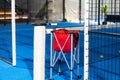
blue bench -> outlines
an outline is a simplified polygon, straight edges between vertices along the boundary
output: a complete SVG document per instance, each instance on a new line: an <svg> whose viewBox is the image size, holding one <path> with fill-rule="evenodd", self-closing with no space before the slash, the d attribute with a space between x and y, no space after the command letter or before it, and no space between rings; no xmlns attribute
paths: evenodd
<svg viewBox="0 0 120 80"><path fill-rule="evenodd" d="M107 15L107 16L106 20L110 22L120 22L120 15Z"/></svg>

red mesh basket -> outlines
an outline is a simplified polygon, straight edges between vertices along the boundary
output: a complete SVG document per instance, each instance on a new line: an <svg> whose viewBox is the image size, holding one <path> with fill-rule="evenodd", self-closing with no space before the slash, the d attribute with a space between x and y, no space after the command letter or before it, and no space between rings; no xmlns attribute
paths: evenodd
<svg viewBox="0 0 120 80"><path fill-rule="evenodd" d="M74 46L75 48L78 42L79 36L78 30L72 30L58 29L60 30L56 30L52 32L55 34L53 41L53 47L54 45L53 49L56 51L60 52L60 50L61 50L58 44L57 41L58 40L59 43L62 49L63 45L64 47L64 48L62 50L64 53L69 53L71 50L71 43L70 45L71 41L71 37L69 37L65 45L65 47L64 45L64 44L66 40L69 35L69 34L73 33L73 39L74 37L73 44L74 42ZM55 35L57 39L56 41L55 37Z"/></svg>

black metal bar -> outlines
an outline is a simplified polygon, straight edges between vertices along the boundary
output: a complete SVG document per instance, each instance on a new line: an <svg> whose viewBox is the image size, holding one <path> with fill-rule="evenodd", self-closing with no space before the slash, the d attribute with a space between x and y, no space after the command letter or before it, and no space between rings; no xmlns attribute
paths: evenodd
<svg viewBox="0 0 120 80"><path fill-rule="evenodd" d="M120 0L119 1L119 16L120 14Z"/></svg>
<svg viewBox="0 0 120 80"><path fill-rule="evenodd" d="M28 16L27 20L27 24L29 24L29 16L30 18L29 13L29 4L28 0L27 1L27 18Z"/></svg>
<svg viewBox="0 0 120 80"><path fill-rule="evenodd" d="M111 15L113 12L113 3L112 5L113 1L111 0Z"/></svg>
<svg viewBox="0 0 120 80"><path fill-rule="evenodd" d="M31 22L31 9L30 2L32 1L28 0L28 19L30 24Z"/></svg>
<svg viewBox="0 0 120 80"><path fill-rule="evenodd" d="M81 24L81 0L79 0L79 21Z"/></svg>
<svg viewBox="0 0 120 80"><path fill-rule="evenodd" d="M66 21L65 16L65 0L63 0L63 21Z"/></svg>
<svg viewBox="0 0 120 80"><path fill-rule="evenodd" d="M98 0L98 25L100 25L100 11L101 13L100 8L100 0Z"/></svg>
<svg viewBox="0 0 120 80"><path fill-rule="evenodd" d="M103 1L105 0L102 0L102 4L103 6Z"/></svg>
<svg viewBox="0 0 120 80"><path fill-rule="evenodd" d="M103 6L104 5L103 1L105 0L102 0L101 5ZM103 13L103 11L101 15L103 17L104 16Z"/></svg>
<svg viewBox="0 0 120 80"><path fill-rule="evenodd" d="M46 0L46 23L48 23L48 3L49 5L48 1L49 0Z"/></svg>
<svg viewBox="0 0 120 80"><path fill-rule="evenodd" d="M95 21L97 18L97 9L98 11L97 6L97 0L95 2ZM93 4L94 6L94 3Z"/></svg>
<svg viewBox="0 0 120 80"><path fill-rule="evenodd" d="M6 1L4 0L4 25L6 25Z"/></svg>
<svg viewBox="0 0 120 80"><path fill-rule="evenodd" d="M116 0L115 0L114 5L114 14L116 14Z"/></svg>
<svg viewBox="0 0 120 80"><path fill-rule="evenodd" d="M91 17L93 20L94 12L94 8L93 3L94 5L93 0L91 0L91 5L92 3L91 8Z"/></svg>

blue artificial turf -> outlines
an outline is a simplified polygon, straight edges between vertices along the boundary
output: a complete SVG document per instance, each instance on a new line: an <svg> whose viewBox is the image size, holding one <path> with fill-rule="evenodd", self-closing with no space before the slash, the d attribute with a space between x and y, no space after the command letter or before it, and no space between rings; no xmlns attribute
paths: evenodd
<svg viewBox="0 0 120 80"><path fill-rule="evenodd" d="M17 58L17 66L14 67L2 61L0 61L0 80L33 80L33 44L34 26L29 24L20 24L22 25L17 25L16 30L17 28L16 32ZM110 46L112 44L116 41L109 41L112 39L108 36L104 36L105 39L103 44L97 43L99 39L100 41L101 39L102 38L95 34L96 35L92 36L90 34L90 55L89 53L90 58L89 75L89 80L112 80L117 79L115 80L120 80L120 57L115 57L111 59L108 59L112 56L119 52L120 48L118 44L118 46L114 45ZM46 37L46 49L45 72L45 80L49 80L49 76L50 60L50 34L47 34ZM83 80L84 75L83 71L84 71L83 65L84 61L84 51L83 53L84 47L84 32L82 31L80 31L80 69L80 73L82 76L83 77L79 80ZM54 80L69 80L70 75L69 70L65 67L61 68L63 69L63 74L59 76L57 73L57 67L55 67L53 71L53 76ZM79 27L84 25L82 24L75 23L77 24L71 23L73 24L64 23L60 22L62 23L58 23L59 25L59 27L64 27L68 25L69 26L75 26ZM10 27L8 26L2 26L1 25L0 30L4 30L3 31L7 29L10 30ZM7 53L3 51L3 52L7 55L4 56L1 52L0 55L3 56L10 59L7 60L11 60L11 55L6 54ZM77 70L75 67L74 73L73 80L77 80L76 76ZM102 52L102 50L106 52L107 53L102 53L103 56L104 54L104 58L102 59L101 60L100 55L102 55L98 52ZM10 36L6 34L3 35L5 36L0 36L0 38ZM114 47L114 50L111 52L108 50L112 48ZM118 64L118 66L113 66L116 64ZM101 45L101 48L98 47ZM65 64L61 65L64 66L65 66ZM94 37L94 41L92 40ZM93 50L96 49L97 51ZM1 43L2 45L2 40ZM108 45L109 45L109 46L105 46ZM10 49L12 48L7 48ZM64 24L64 26L62 25ZM9 39L8 41L10 41ZM108 53L110 54L107 54Z"/></svg>

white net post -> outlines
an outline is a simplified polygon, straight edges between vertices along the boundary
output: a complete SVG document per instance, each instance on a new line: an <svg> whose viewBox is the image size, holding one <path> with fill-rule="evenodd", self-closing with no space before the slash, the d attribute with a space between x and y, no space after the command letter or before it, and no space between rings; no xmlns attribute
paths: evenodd
<svg viewBox="0 0 120 80"><path fill-rule="evenodd" d="M11 18L12 21L12 65L15 66L16 64L16 28L15 15L15 0L11 0L11 9L12 15L11 13L12 19Z"/></svg>
<svg viewBox="0 0 120 80"><path fill-rule="evenodd" d="M45 30L45 26L35 26L34 29L34 80L44 80L45 78L45 34L46 36Z"/></svg>
<svg viewBox="0 0 120 80"><path fill-rule="evenodd" d="M89 0L85 0L84 5L85 3L84 7L84 11L85 9L84 14L84 23L85 21L84 28L84 80L88 80L89 66L89 46L88 48L89 42L88 35L88 31L89 27L88 29L89 23L88 25L89 13Z"/></svg>

